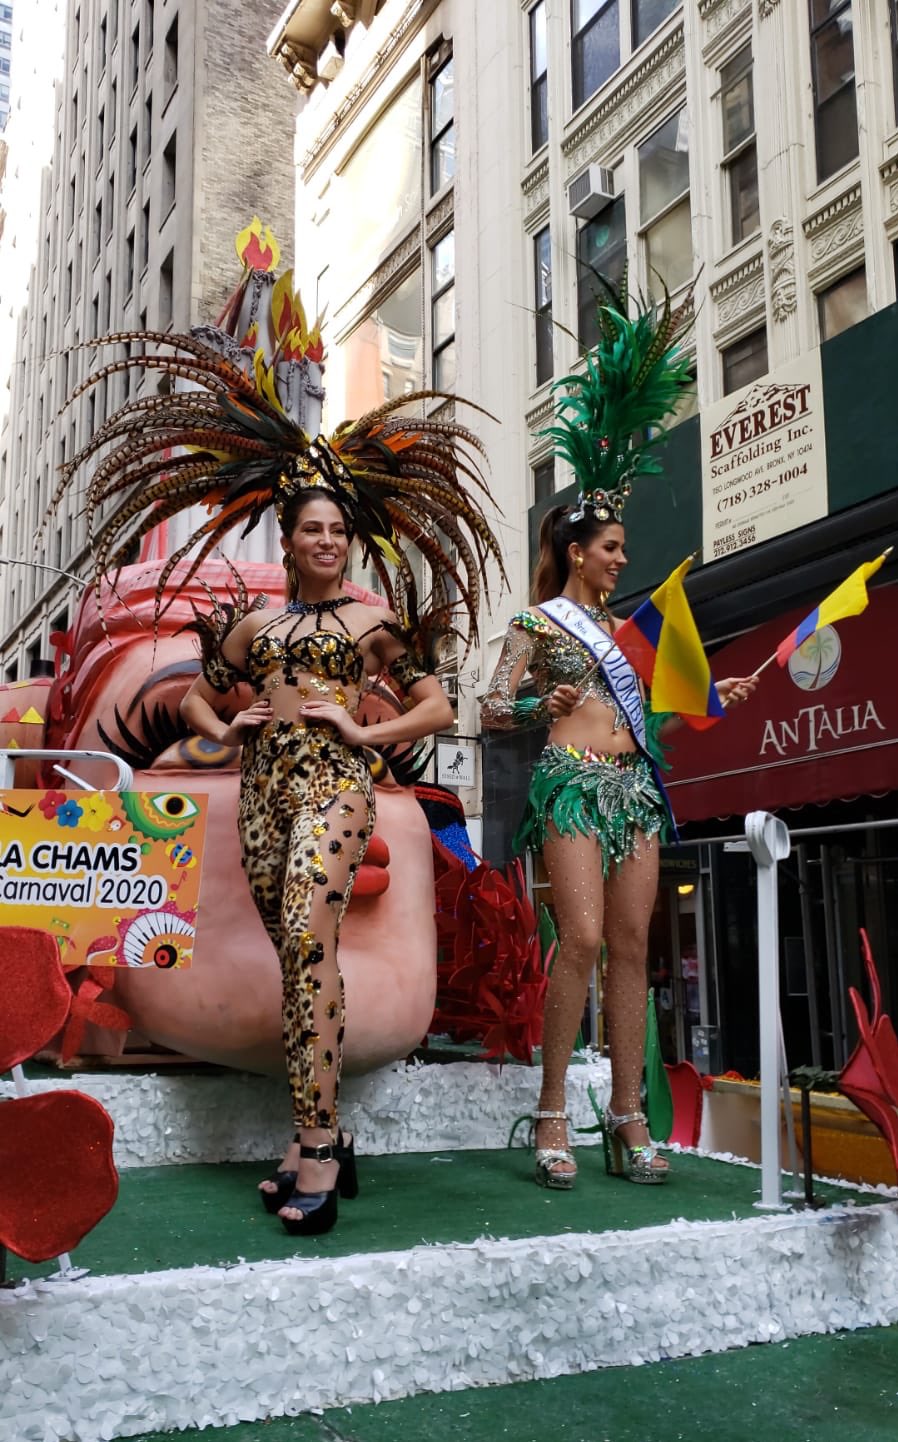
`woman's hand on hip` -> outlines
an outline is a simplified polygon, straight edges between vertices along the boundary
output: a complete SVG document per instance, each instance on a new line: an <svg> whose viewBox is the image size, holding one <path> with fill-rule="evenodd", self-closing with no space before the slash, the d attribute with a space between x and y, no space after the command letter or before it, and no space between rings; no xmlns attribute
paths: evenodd
<svg viewBox="0 0 898 1442"><path fill-rule="evenodd" d="M578 705L581 699L581 692L574 686L564 684L555 688L548 698L547 707L550 715L555 719L570 715Z"/></svg>
<svg viewBox="0 0 898 1442"><path fill-rule="evenodd" d="M225 730L221 738L221 744L227 746L240 746L244 741L247 733L271 721L273 717L271 702L267 699L259 699L236 715Z"/></svg>
<svg viewBox="0 0 898 1442"><path fill-rule="evenodd" d="M315 724L327 724L333 726L348 745L356 747L368 744L364 728L357 724L345 708L335 703L322 701L317 703L313 701L301 706L299 714L301 720Z"/></svg>
<svg viewBox="0 0 898 1442"><path fill-rule="evenodd" d="M757 675L746 677L728 678L715 682L716 689L725 708L729 709L748 700L756 689L759 679Z"/></svg>

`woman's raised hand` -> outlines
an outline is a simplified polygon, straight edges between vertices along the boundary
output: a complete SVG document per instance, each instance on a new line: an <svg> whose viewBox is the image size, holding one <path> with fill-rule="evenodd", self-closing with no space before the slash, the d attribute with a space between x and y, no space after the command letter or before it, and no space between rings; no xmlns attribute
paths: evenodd
<svg viewBox="0 0 898 1442"><path fill-rule="evenodd" d="M221 737L221 744L227 746L238 746L243 743L246 733L270 721L274 715L269 699L261 699L253 702L250 706L236 714Z"/></svg>
<svg viewBox="0 0 898 1442"><path fill-rule="evenodd" d="M556 719L570 715L577 707L581 699L581 694L578 688L570 685L563 684L555 688L549 697L547 704L547 708L551 716Z"/></svg>
<svg viewBox="0 0 898 1442"><path fill-rule="evenodd" d="M747 677L729 678L714 682L724 707L728 709L749 699L757 687L759 679L757 675Z"/></svg>

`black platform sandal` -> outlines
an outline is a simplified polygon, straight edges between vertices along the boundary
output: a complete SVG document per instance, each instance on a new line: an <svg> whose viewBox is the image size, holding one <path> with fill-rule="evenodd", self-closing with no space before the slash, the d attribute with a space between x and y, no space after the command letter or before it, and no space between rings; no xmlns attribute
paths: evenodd
<svg viewBox="0 0 898 1442"><path fill-rule="evenodd" d="M333 1148L334 1156L341 1166L340 1178L341 1194L346 1200L354 1199L359 1193L354 1147L354 1136L346 1144L341 1131ZM279 1170L265 1180L276 1185L277 1191L264 1191L258 1188L265 1210L274 1216L287 1204L295 1189L297 1174L295 1170ZM293 1143L301 1144L301 1138L299 1132L293 1136Z"/></svg>
<svg viewBox="0 0 898 1442"><path fill-rule="evenodd" d="M348 1200L358 1196L358 1184L353 1141L344 1147L341 1136L337 1143L312 1147L300 1146L300 1158L324 1163L336 1160L339 1170L335 1185L331 1190L314 1193L306 1193L295 1190L282 1206L301 1211L303 1215L298 1219L281 1216L282 1225L290 1235L320 1235L332 1229L336 1222L338 1213L337 1193Z"/></svg>

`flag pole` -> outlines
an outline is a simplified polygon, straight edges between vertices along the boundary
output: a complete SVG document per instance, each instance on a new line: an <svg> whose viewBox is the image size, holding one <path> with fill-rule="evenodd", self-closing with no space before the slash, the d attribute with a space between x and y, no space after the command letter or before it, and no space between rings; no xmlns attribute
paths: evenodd
<svg viewBox="0 0 898 1442"><path fill-rule="evenodd" d="M752 674L755 677L759 677L763 672L777 657L779 646ZM881 560L885 561L895 548L891 544L881 555Z"/></svg>

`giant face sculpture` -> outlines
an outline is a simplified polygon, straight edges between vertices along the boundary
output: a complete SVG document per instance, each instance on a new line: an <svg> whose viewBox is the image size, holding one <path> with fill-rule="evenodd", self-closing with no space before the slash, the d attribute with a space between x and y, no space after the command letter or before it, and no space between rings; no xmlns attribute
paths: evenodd
<svg viewBox="0 0 898 1442"><path fill-rule="evenodd" d="M36 724L0 720L0 744L118 751L134 765L136 790L176 790L209 795L209 817L193 966L182 971L117 970L113 995L145 1037L190 1056L272 1074L282 1071L279 963L255 910L241 868L236 826L240 754L186 733L177 705L199 668L192 635L181 630L192 618L192 601L201 609L209 600L197 579L181 589L175 579L166 596L171 603L154 638L154 590L163 562L127 567L118 578L117 595L104 593L105 634L93 592L86 592L63 646L62 669L47 694L46 682L8 691L0 701L0 715L25 715L30 704L48 718L44 737ZM436 951L432 851L428 824L410 788L399 787L388 773L376 782L377 821L368 863L361 869L341 933L340 960L346 987L346 1070L362 1072L405 1055L423 1038L433 1013ZM280 566L253 564L240 569L251 596L265 590L277 599L284 579ZM234 580L223 562L205 564L200 579L224 599ZM387 689L376 688L363 702L371 720L398 707ZM78 772L97 786L110 785L109 768L81 763ZM349 585L350 592L374 604L378 599Z"/></svg>

